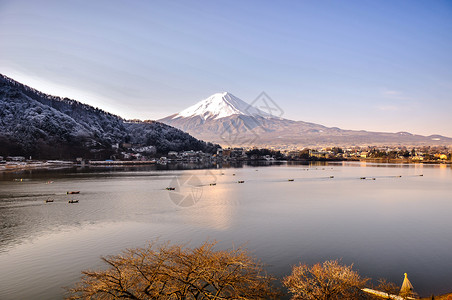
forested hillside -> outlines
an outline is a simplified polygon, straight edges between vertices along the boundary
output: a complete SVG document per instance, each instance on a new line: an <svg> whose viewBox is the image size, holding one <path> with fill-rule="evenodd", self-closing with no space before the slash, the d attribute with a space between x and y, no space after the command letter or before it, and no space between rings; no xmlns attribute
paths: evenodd
<svg viewBox="0 0 452 300"><path fill-rule="evenodd" d="M127 143L138 144L142 146L156 146L157 152L163 154L169 151L194 150L202 150L206 152L212 152L216 151L216 146L199 140L180 130L159 122L128 122L120 117L71 99L52 96L40 92L0 74L0 156L22 155L45 159L55 158L64 159L71 159L77 157L104 159L109 158L116 150L111 147L118 144Z"/></svg>

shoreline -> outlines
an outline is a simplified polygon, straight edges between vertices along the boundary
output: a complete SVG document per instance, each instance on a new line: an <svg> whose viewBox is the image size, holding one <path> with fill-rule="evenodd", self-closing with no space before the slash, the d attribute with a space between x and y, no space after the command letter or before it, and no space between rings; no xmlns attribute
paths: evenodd
<svg viewBox="0 0 452 300"><path fill-rule="evenodd" d="M0 172L11 172L23 170L52 169L80 167L100 167L123 166L135 166L156 165L160 164L154 160L150 161L89 161L89 163L83 164L70 161L43 161L21 162L9 162L5 164L0 164ZM271 162L284 163L308 163L315 162L313 163L346 162L355 162L391 164L432 165L445 165L450 166L452 165L452 161L416 161L397 159L355 159L347 160L341 159L343 160L276 160ZM264 160L238 160L236 161L227 161L230 162L244 163L253 162L267 162ZM173 164L184 163L184 161L179 161L175 162L169 161L165 164ZM213 161L212 164L220 164L224 162L217 162Z"/></svg>
<svg viewBox="0 0 452 300"><path fill-rule="evenodd" d="M76 164L72 162L50 163L46 161L35 161L31 162L21 162L9 163L1 165L0 166L0 172L11 172L21 170L47 169L66 168L72 167L76 166Z"/></svg>

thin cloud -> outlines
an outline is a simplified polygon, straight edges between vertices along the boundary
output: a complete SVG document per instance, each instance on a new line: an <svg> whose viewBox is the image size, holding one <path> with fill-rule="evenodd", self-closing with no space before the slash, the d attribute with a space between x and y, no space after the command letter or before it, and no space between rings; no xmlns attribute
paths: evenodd
<svg viewBox="0 0 452 300"><path fill-rule="evenodd" d="M381 91L381 95L385 98L395 100L412 100L412 98L406 95L402 92L400 91L388 89L384 89Z"/></svg>
<svg viewBox="0 0 452 300"><path fill-rule="evenodd" d="M398 91L392 90L387 90L383 91L384 95L391 96L400 96L402 93Z"/></svg>
<svg viewBox="0 0 452 300"><path fill-rule="evenodd" d="M377 110L378 109L382 111L389 112L398 111L400 108L398 106L392 105L379 105L381 106L377 106Z"/></svg>

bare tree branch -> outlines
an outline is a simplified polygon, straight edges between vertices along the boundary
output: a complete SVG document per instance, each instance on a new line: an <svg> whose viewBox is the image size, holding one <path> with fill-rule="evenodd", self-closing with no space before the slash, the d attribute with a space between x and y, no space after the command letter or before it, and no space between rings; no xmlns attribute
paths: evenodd
<svg viewBox="0 0 452 300"><path fill-rule="evenodd" d="M241 248L230 250L215 250L216 242L206 242L200 246L192 249L182 245L172 245L168 243L158 246L152 243L147 247L127 250L119 255L102 258L109 268L103 271L84 271L81 282L69 290L71 296L67 299L172 299L176 300L191 299L241 299L245 300L258 299L276 299L282 294L272 285L274 278L266 274L263 269L263 265L248 255L245 249Z"/></svg>

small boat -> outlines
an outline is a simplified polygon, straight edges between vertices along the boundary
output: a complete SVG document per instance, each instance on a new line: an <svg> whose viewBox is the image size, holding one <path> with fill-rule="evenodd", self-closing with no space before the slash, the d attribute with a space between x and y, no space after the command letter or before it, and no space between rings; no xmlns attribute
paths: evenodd
<svg viewBox="0 0 452 300"><path fill-rule="evenodd" d="M68 191L67 194L78 194L81 192L79 191Z"/></svg>
<svg viewBox="0 0 452 300"><path fill-rule="evenodd" d="M167 187L166 190L175 190L175 187Z"/></svg>
<svg viewBox="0 0 452 300"><path fill-rule="evenodd" d="M293 182L295 180L293 179L288 179L289 182Z"/></svg>
<svg viewBox="0 0 452 300"><path fill-rule="evenodd" d="M48 199L44 201L46 202L44 203L51 203L55 201L52 199Z"/></svg>
<svg viewBox="0 0 452 300"><path fill-rule="evenodd" d="M217 183L211 183L208 185L213 186L217 185L215 184Z"/></svg>
<svg viewBox="0 0 452 300"><path fill-rule="evenodd" d="M239 183L244 183L244 181L242 180L240 181L237 182Z"/></svg>
<svg viewBox="0 0 452 300"><path fill-rule="evenodd" d="M330 178L334 178L334 176L330 176Z"/></svg>
<svg viewBox="0 0 452 300"><path fill-rule="evenodd" d="M69 200L68 203L79 203L79 200Z"/></svg>

